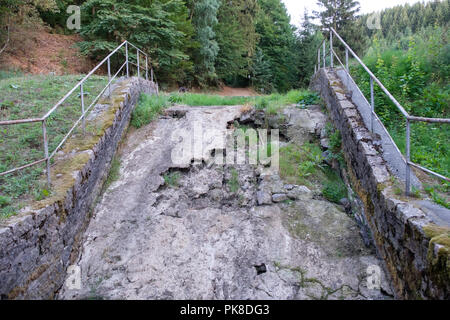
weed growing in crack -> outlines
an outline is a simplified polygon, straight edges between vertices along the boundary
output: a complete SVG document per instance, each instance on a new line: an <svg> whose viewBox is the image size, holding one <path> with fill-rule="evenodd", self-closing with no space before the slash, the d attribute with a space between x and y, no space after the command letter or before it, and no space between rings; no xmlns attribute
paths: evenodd
<svg viewBox="0 0 450 320"><path fill-rule="evenodd" d="M231 172L231 178L228 183L229 188L232 193L236 193L238 192L240 188L239 181L239 175L236 169L232 167Z"/></svg>
<svg viewBox="0 0 450 320"><path fill-rule="evenodd" d="M114 156L111 163L111 167L105 183L104 190L108 189L110 185L114 182L118 180L120 173L120 167L121 163L119 158L116 156Z"/></svg>
<svg viewBox="0 0 450 320"><path fill-rule="evenodd" d="M181 176L179 172L170 172L172 173L168 173L164 174L163 179L164 177L165 184L171 187L178 187L179 185L179 180Z"/></svg>

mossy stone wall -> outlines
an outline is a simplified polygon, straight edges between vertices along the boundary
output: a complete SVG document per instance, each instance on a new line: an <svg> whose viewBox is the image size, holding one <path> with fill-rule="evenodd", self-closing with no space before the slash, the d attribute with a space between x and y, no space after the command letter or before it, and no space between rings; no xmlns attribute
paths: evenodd
<svg viewBox="0 0 450 320"><path fill-rule="evenodd" d="M450 271L449 249L450 229L446 227L436 226L426 213L406 201L398 199L394 192L391 174L382 156L379 138L367 129L357 108L343 93L345 88L335 73L330 70L322 69L313 77L311 87L320 93L325 102L331 118L342 135L343 146L346 160L354 189L364 203L366 218L374 238L378 253L384 260L386 269L390 275L397 299L450 299Z"/></svg>

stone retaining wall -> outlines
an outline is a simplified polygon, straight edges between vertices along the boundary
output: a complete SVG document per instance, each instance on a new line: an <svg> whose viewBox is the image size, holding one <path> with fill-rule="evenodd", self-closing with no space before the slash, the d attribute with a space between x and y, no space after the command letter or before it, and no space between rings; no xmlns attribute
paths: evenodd
<svg viewBox="0 0 450 320"><path fill-rule="evenodd" d="M397 298L408 299L449 299L450 285L450 272L449 249L450 229L445 226L437 226L432 218L406 198L395 196L392 177L384 159L379 136L373 136L366 127L356 106L347 98L346 91L342 83L335 73L329 70L322 69L314 76L311 87L320 92L335 125L342 135L344 153L353 187L364 203L366 217L374 238L378 252L385 262L385 266L392 279L394 289Z"/></svg>
<svg viewBox="0 0 450 320"><path fill-rule="evenodd" d="M61 196L48 199L46 203L39 209L32 209L0 225L0 299L52 299L57 291L61 287L66 276L67 267L73 263L78 254L79 244L90 217L90 212L95 200L99 194L109 171L110 165L119 143L129 123L131 113L138 100L140 93L156 93L156 86L152 82L136 78L119 80L112 94L111 105L105 109L104 103L100 108L94 108L94 112L100 109L99 117L103 116L106 120L102 124L103 132L95 140L91 149L85 150L76 155L77 161L84 160L77 170L66 172L71 175L70 186L61 191L52 190L58 188L58 181L66 178L54 176L54 185L51 192L56 194L60 192ZM75 158L66 160L68 168L72 168L70 161L75 162ZM57 160L55 167L59 165ZM71 143L70 138L67 144Z"/></svg>

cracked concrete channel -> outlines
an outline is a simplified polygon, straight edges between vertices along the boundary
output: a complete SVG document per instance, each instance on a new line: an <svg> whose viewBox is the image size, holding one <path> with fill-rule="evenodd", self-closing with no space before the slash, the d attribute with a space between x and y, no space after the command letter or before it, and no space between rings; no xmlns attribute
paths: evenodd
<svg viewBox="0 0 450 320"><path fill-rule="evenodd" d="M196 107L174 106L158 119L146 127L128 134L121 149L120 178L106 190L94 208L77 264L81 269L82 290L70 290L64 285L57 294L59 299L322 299L392 299L392 290L382 270L381 289L368 288L368 266L383 266L373 248L365 246L355 219L346 213L342 206L324 200L314 188L287 184L277 175L263 167L249 164L235 165L218 165L214 163L217 150L224 150L230 135L224 140L220 134L207 134L213 132L230 132L230 125L235 121L245 122L250 117L242 106L217 107ZM317 106L304 110L289 106L284 111L285 127L284 138L291 143L301 144L322 131L327 118ZM173 161L180 139L170 139L183 131L193 137L193 153ZM177 177L176 183L166 183L164 178L169 172ZM195 148L196 139L202 139L203 149ZM204 137L196 131L195 126L202 128ZM237 179L238 184L235 189L230 182Z"/></svg>

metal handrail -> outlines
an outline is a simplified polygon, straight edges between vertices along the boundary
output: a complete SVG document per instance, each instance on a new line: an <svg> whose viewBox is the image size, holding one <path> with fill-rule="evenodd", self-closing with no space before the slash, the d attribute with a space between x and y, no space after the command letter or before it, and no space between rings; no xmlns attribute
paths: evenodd
<svg viewBox="0 0 450 320"><path fill-rule="evenodd" d="M439 123L450 124L450 119L446 118L433 118L419 117L410 115L380 81L351 48L333 28L330 28L329 49L328 53L330 54L330 66L332 70L334 68L333 61L333 57L335 57L339 63L350 77L349 60L349 52L370 76L370 83L371 101L369 103L358 86L356 86L362 96L371 108L371 130L373 133L373 127L374 117L377 116L375 112L375 105L374 84L375 82L394 104L406 119L406 158L404 159L406 167L405 186L405 193L408 197L411 192L411 166L435 176L440 179L450 182L449 178L421 166L412 162L410 158L411 143L410 139L411 129L410 127L411 121L433 123ZM323 68L326 68L326 56L327 52L326 47L326 38L318 48L318 59L315 68L316 74L320 69L323 62ZM345 46L345 66L333 48L333 34ZM395 148L401 153L394 141ZM393 141L392 137L389 138ZM323 57L321 62L321 56Z"/></svg>
<svg viewBox="0 0 450 320"><path fill-rule="evenodd" d="M19 124L41 122L44 144L44 150L45 158L36 161L4 172L0 172L0 177L11 174L29 167L37 165L46 161L47 170L46 171L48 185L51 186L51 172L50 161L61 148L79 124L82 123L83 133L85 135L85 125L86 115L108 89L108 97L111 93L111 84L125 67L126 71L127 79L130 75L129 68L129 64L136 65L138 72L138 77L140 77L140 70L145 70L145 79L148 80L149 66L148 55L133 44L125 40L106 57L81 80L61 99L41 118L36 118L13 120L0 121L0 126L6 126ZM48 145L47 124L47 120L76 90L80 90L80 98L82 114L52 153L49 155ZM108 75L108 83L94 99L86 109L84 103L84 92L83 85L104 63L107 63ZM112 56L118 52L125 45L125 61L114 75L111 74L111 70L110 61ZM129 45L136 49L137 65L129 60ZM140 66L140 53L145 57L145 66ZM156 78L154 75L153 68L150 63L151 82Z"/></svg>

